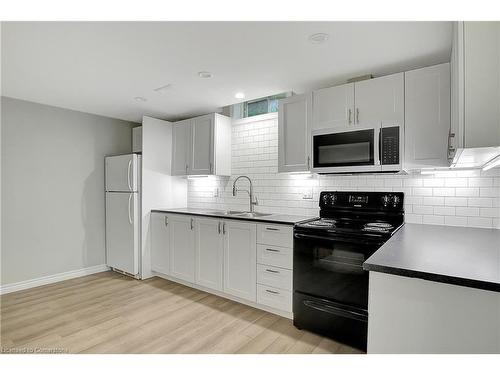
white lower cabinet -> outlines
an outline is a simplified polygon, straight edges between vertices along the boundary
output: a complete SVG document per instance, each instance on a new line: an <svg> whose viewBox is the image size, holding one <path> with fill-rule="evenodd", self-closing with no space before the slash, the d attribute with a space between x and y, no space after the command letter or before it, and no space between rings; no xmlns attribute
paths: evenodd
<svg viewBox="0 0 500 375"><path fill-rule="evenodd" d="M169 215L168 224L170 227L170 275L176 278L189 282L195 282L195 247L194 224L194 218L186 215Z"/></svg>
<svg viewBox="0 0 500 375"><path fill-rule="evenodd" d="M223 222L217 219L203 218L196 218L195 223L195 242L196 256L195 283L219 291L223 291L223 268L224 246L224 239L222 231Z"/></svg>
<svg viewBox="0 0 500 375"><path fill-rule="evenodd" d="M191 286L223 293L228 298L235 297L239 300L255 303L263 308L267 307L284 316L290 317L292 310L292 287L293 233L292 226L256 223L251 221L237 220L228 220L191 215L152 212L151 217L151 269L161 276L169 276L176 280L188 282Z"/></svg>
<svg viewBox="0 0 500 375"><path fill-rule="evenodd" d="M151 213L151 270L168 275L170 274L170 233L168 225L168 215L161 213Z"/></svg>
<svg viewBox="0 0 500 375"><path fill-rule="evenodd" d="M292 310L292 293L289 291L265 285L260 285L260 283L257 287L257 303L268 306L275 309L291 312Z"/></svg>
<svg viewBox="0 0 500 375"><path fill-rule="evenodd" d="M256 300L256 224L242 221L229 221L223 222L224 246L224 292L234 296L255 302Z"/></svg>

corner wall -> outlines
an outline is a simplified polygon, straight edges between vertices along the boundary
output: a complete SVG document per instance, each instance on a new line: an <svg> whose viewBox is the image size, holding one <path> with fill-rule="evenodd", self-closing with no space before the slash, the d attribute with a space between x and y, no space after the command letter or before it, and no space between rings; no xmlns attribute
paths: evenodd
<svg viewBox="0 0 500 375"><path fill-rule="evenodd" d="M131 151L131 129L138 124L115 119L3 97L1 101L1 175L2 186L1 195L1 223L2 227L1 250L1 284L5 285L105 264L104 197L104 155L109 154L126 153Z"/></svg>

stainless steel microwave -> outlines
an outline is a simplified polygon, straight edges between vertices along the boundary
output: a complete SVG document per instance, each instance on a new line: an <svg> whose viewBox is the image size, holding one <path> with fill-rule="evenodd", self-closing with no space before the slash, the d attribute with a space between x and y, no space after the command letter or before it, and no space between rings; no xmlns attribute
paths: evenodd
<svg viewBox="0 0 500 375"><path fill-rule="evenodd" d="M312 171L316 173L350 173L373 172L397 172L401 170L403 152L402 148L403 140L402 127L398 125L381 124L376 126L364 127L353 126L322 129L312 131Z"/></svg>

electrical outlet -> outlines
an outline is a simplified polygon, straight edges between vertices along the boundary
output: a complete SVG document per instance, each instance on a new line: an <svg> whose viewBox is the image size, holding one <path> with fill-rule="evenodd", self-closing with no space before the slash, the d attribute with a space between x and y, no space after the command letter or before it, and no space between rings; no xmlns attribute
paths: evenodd
<svg viewBox="0 0 500 375"><path fill-rule="evenodd" d="M213 197L219 197L219 190L218 188L214 188L213 191Z"/></svg>
<svg viewBox="0 0 500 375"><path fill-rule="evenodd" d="M313 192L312 188L310 189L304 189L302 192L302 199L313 199Z"/></svg>

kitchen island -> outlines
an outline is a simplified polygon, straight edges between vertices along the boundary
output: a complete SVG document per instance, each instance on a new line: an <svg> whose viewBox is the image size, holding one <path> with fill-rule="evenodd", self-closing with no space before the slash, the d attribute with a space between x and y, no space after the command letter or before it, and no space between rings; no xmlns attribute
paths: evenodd
<svg viewBox="0 0 500 375"><path fill-rule="evenodd" d="M368 353L500 353L500 230L413 224L406 224L370 258L364 264L364 269L370 271L369 297Z"/></svg>

